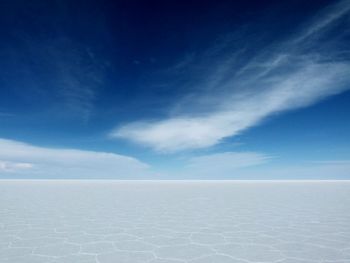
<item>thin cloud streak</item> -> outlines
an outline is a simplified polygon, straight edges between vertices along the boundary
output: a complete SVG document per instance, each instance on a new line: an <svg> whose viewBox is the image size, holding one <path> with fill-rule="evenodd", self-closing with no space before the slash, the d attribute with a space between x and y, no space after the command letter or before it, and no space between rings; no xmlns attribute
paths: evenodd
<svg viewBox="0 0 350 263"><path fill-rule="evenodd" d="M0 66L8 68L15 73L12 80L7 79L1 80L1 85L5 86L9 85L14 93L25 103L33 103L33 97L35 97L35 102L39 104L43 104L47 107L47 111L51 111L56 115L78 119L87 122L94 112L96 99L105 80L106 63L102 59L98 59L88 45L81 43L66 36L56 36L52 38L43 40L33 36L29 36L18 34L17 46L9 46L4 49L0 50L0 56L4 58L0 62Z"/></svg>
<svg viewBox="0 0 350 263"><path fill-rule="evenodd" d="M78 150L72 149L59 149L40 147L12 140L0 139L0 176L19 176L31 178L66 178L141 178L150 174L149 165L138 160L132 157L110 153Z"/></svg>
<svg viewBox="0 0 350 263"><path fill-rule="evenodd" d="M322 15L321 16L321 20L320 18L316 18L316 20L313 24L313 25L309 27L299 36L295 39L294 43L296 44L305 40L306 39L315 35L320 31L327 28L330 25L336 21L340 18L349 13L350 9L350 5L348 0L343 0L326 9L324 14Z"/></svg>
<svg viewBox="0 0 350 263"><path fill-rule="evenodd" d="M24 170L33 168L33 165L29 163L14 162L4 161L0 161L0 173L3 172L15 172L20 170Z"/></svg>
<svg viewBox="0 0 350 263"><path fill-rule="evenodd" d="M192 157L188 159L179 167L177 171L168 171L162 175L169 178L186 179L234 179L241 178L240 173L245 173L256 167L260 170L262 165L269 164L269 162L275 158L275 156L259 152L224 152L220 153L214 153Z"/></svg>
<svg viewBox="0 0 350 263"><path fill-rule="evenodd" d="M94 109L94 103L99 90L104 81L104 63L97 60L93 52L87 47L81 44L77 43L66 37L61 37L43 44L31 44L35 52L39 54L43 66L48 66L49 70L53 77L50 83L54 89L53 90L61 100L60 107L64 104L65 110L69 111L71 117L78 117L84 121L88 121Z"/></svg>
<svg viewBox="0 0 350 263"><path fill-rule="evenodd" d="M259 153L247 153L253 155L245 157L239 157L240 154L246 155L246 153L229 153L228 156L210 158L211 156L205 157L195 166L188 165L176 175L178 178L187 179L212 179L214 174L216 179L239 180L288 180L292 179L296 180L333 179L337 180L342 179L348 180L350 175L350 161L334 161L314 162L295 164L284 165L282 166L272 162L269 162L273 157ZM248 165L235 166L235 163L240 161L241 158ZM234 157L237 154L238 156Z"/></svg>
<svg viewBox="0 0 350 263"><path fill-rule="evenodd" d="M257 56L245 65L235 68L230 57L220 62L212 61L219 67L213 69L215 76L207 78L213 80L206 83L201 83L202 91L190 96L192 101L179 104L184 108L193 110L164 120L156 121L141 121L127 124L112 131L110 136L114 138L123 138L152 148L159 152L174 152L184 150L209 147L219 143L225 138L237 135L247 129L260 123L268 117L281 112L309 106L327 97L341 93L350 88L350 64L348 60L340 60L332 50L324 54L319 46L326 46L330 43L316 43L313 39L327 34L327 30L348 14L350 9L350 2L344 1L329 8L304 30L293 38L269 49L264 50ZM208 112L198 114L195 109L204 101L204 105L217 105ZM312 47L313 52L307 51ZM338 39L332 39L333 43Z"/></svg>
<svg viewBox="0 0 350 263"><path fill-rule="evenodd" d="M219 166L223 165L228 166L231 168L237 168L253 166L261 164L266 162L273 157L266 154L254 152L224 152L222 153L218 153L193 157L189 159L189 163L186 167L197 168L201 168L204 166L209 166L214 165Z"/></svg>

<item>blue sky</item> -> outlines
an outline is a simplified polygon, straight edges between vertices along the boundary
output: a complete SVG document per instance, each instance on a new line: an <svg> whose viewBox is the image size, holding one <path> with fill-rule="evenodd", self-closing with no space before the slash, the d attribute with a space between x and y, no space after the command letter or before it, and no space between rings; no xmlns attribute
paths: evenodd
<svg viewBox="0 0 350 263"><path fill-rule="evenodd" d="M0 178L43 179L77 179L81 178L106 179L350 179L350 28L350 2L345 1L199 1L32 1L1 1L0 13Z"/></svg>

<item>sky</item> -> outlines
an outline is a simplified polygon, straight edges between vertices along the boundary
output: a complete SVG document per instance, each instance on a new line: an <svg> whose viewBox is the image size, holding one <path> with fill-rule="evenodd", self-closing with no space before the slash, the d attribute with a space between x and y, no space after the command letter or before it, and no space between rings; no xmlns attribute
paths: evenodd
<svg viewBox="0 0 350 263"><path fill-rule="evenodd" d="M201 180L268 179L279 180L320 179L350 179L350 1L314 1L228 1L147 1L67 0L45 1L3 0L0 5L0 179L46 179Z"/></svg>

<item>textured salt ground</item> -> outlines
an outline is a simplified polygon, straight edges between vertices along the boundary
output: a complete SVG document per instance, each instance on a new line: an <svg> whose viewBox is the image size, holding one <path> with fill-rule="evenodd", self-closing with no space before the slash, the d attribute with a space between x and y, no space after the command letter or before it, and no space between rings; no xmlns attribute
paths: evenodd
<svg viewBox="0 0 350 263"><path fill-rule="evenodd" d="M304 182L212 181L206 182L132 181L0 181L0 262L23 263L57 262L88 263L137 263L141 262L160 263L225 263L276 262L281 263L350 262L350 183L345 181Z"/></svg>

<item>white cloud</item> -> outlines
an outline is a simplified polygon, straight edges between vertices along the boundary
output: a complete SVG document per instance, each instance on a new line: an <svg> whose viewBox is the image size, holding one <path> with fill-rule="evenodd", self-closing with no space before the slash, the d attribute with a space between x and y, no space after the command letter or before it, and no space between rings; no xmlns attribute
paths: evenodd
<svg viewBox="0 0 350 263"><path fill-rule="evenodd" d="M0 159L0 172L14 172L22 170L30 169L34 166L30 163L20 163L16 162L2 161Z"/></svg>
<svg viewBox="0 0 350 263"><path fill-rule="evenodd" d="M225 137L237 135L242 131L252 126L257 124L266 117L278 112L298 108L312 104L327 96L342 92L347 87L342 83L349 78L347 75L350 71L350 66L340 63L336 65L306 65L294 73L288 76L284 75L280 78L268 81L271 86L267 89L259 93L233 94L230 100L226 100L222 102L226 109L221 109L213 112L202 117L178 117L156 122L139 122L126 125L114 131L111 136L125 138L152 147L161 152L208 147L218 143Z"/></svg>
<svg viewBox="0 0 350 263"><path fill-rule="evenodd" d="M345 15L347 15L350 10L350 5L348 0L343 0L325 9L323 14L321 14L321 18L317 17L315 19L314 23L310 26L306 28L306 30L295 39L295 42L300 42L310 37L317 35L317 33L321 30L325 29L330 25L336 21L341 17Z"/></svg>
<svg viewBox="0 0 350 263"><path fill-rule="evenodd" d="M25 175L29 177L58 178L122 178L126 179L131 178L142 178L150 173L148 165L134 158L117 154L111 153L88 151L69 149L58 149L39 147L20 142L4 139L0 139L0 175Z"/></svg>
<svg viewBox="0 0 350 263"><path fill-rule="evenodd" d="M172 152L189 149L204 148L217 144L225 138L236 135L249 128L258 124L266 118L280 112L291 110L311 105L329 96L338 94L350 88L350 63L343 58L337 59L330 49L325 54L320 51L320 46L328 44L312 41L317 36L322 36L328 28L349 13L350 5L347 0L334 6L315 20L311 25L290 40L272 48L264 50L254 59L250 61L245 65L238 67L233 67L231 56L220 63L213 61L212 65L218 65L213 71L214 76L206 78L207 83L200 83L202 88L195 94L191 94L185 103L178 103L185 109L183 113L163 120L153 121L141 121L127 124L112 131L110 135L114 138L123 138L152 148L160 152ZM204 102L208 104L208 110L195 111L196 107Z"/></svg>
<svg viewBox="0 0 350 263"><path fill-rule="evenodd" d="M272 161L275 157L265 153L253 152L226 152L203 155L186 159L184 163L178 164L175 170L171 169L157 172L147 164L131 157L111 153L65 149L58 149L39 147L16 141L0 139L0 178L43 179L165 179L330 179L334 178L347 180L350 176L350 160L315 161L292 165L280 165Z"/></svg>

